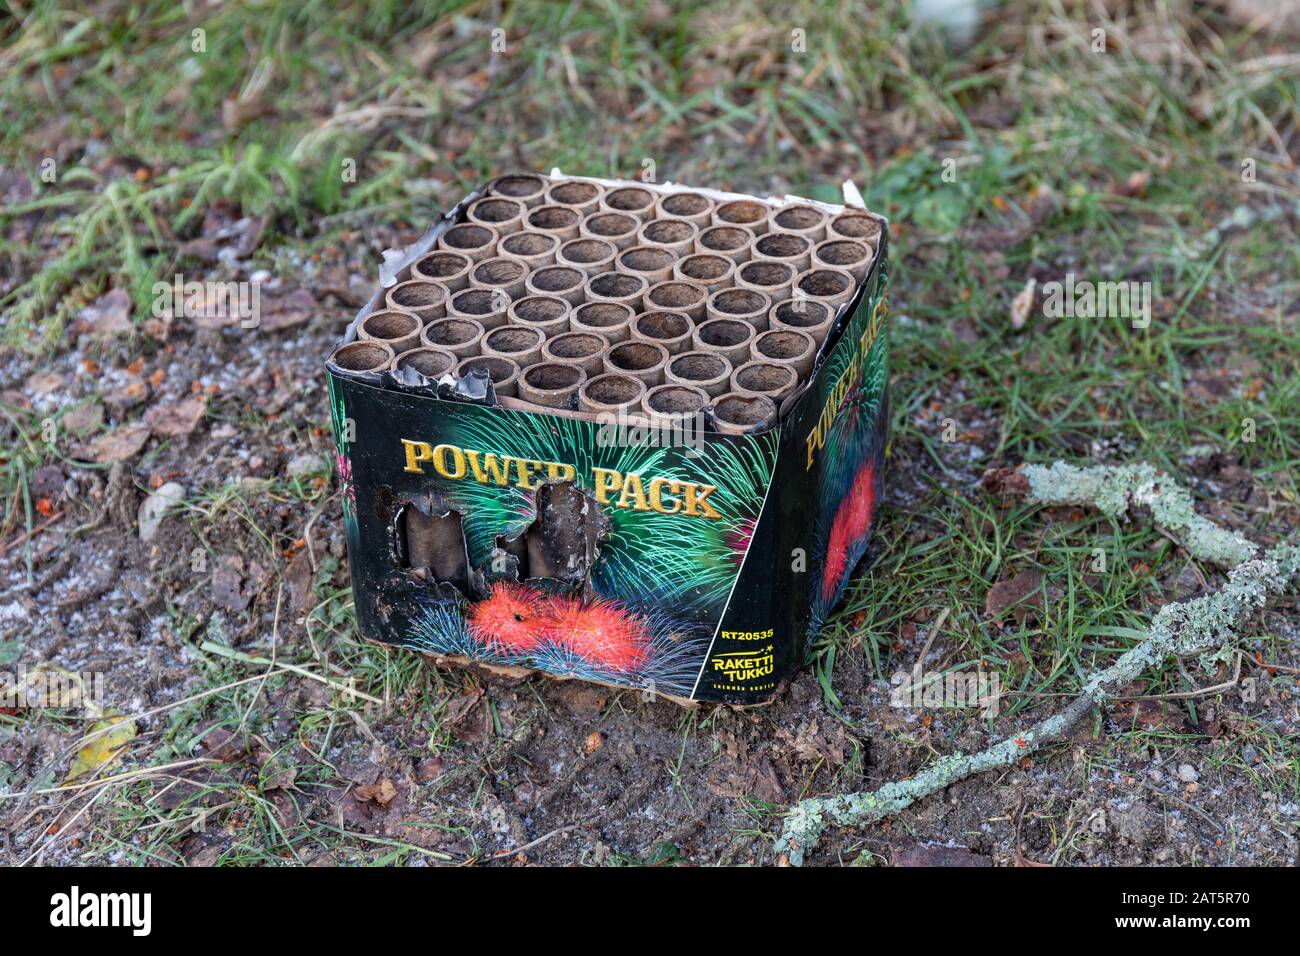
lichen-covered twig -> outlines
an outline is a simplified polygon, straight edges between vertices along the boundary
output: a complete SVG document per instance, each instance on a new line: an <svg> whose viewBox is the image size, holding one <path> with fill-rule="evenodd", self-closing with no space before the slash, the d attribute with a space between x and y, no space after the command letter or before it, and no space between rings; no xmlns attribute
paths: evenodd
<svg viewBox="0 0 1300 956"><path fill-rule="evenodd" d="M1249 613L1263 607L1269 595L1282 590L1300 571L1300 544L1281 544L1257 558L1258 546L1194 513L1189 493L1148 465L1077 468L1059 462L1049 468L1031 466L1016 472L1000 471L987 473L983 484L989 490L1022 495L1037 503L1088 505L1115 517L1134 505L1148 508L1158 524L1183 533L1192 556L1232 567L1224 588L1187 602L1166 605L1157 612L1144 640L1088 680L1079 697L1059 712L979 753L946 755L909 779L884 785L876 791L805 800L791 808L775 850L799 866L828 826L862 826L895 814L916 801L975 773L1009 765L1045 744L1062 738L1091 708L1140 675L1148 667L1171 656L1222 651L1235 639L1234 626Z"/></svg>

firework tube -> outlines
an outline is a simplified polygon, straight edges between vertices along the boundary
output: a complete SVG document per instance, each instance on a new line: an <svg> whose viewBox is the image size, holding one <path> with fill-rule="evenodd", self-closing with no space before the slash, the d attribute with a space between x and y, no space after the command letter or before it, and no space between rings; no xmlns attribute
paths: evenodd
<svg viewBox="0 0 1300 956"><path fill-rule="evenodd" d="M669 218L650 221L644 224L638 232L638 240L641 245L664 248L673 254L674 258L688 255L693 251L699 230L695 224L686 220Z"/></svg>
<svg viewBox="0 0 1300 956"><path fill-rule="evenodd" d="M758 261L765 260L784 262L792 266L796 273L804 271L810 267L812 243L805 237L799 234L790 232L770 232L754 241L752 260Z"/></svg>
<svg viewBox="0 0 1300 956"><path fill-rule="evenodd" d="M633 216L644 222L654 217L655 195L647 189L635 186L614 188L606 193L600 199L600 208L606 212L617 213Z"/></svg>
<svg viewBox="0 0 1300 956"><path fill-rule="evenodd" d="M582 369L588 378L604 373L603 353L609 348L610 342L602 335L588 332L574 331L560 334L548 339L543 345L542 352L543 361L547 363L560 363L574 366Z"/></svg>
<svg viewBox="0 0 1300 956"><path fill-rule="evenodd" d="M703 287L710 293L733 286L736 264L732 259L722 255L710 253L689 255L675 263L673 271L674 278L695 283Z"/></svg>
<svg viewBox="0 0 1300 956"><path fill-rule="evenodd" d="M718 205L713 212L713 224L719 226L741 226L747 228L756 236L762 235L768 231L768 219L770 207L756 200L743 199L725 202Z"/></svg>
<svg viewBox="0 0 1300 956"><path fill-rule="evenodd" d="M544 267L531 273L526 282L526 291L528 295L556 296L563 299L573 305L580 305L587 299L584 287L587 277L583 271L574 267L557 265Z"/></svg>
<svg viewBox="0 0 1300 956"><path fill-rule="evenodd" d="M596 212L599 207L599 202L604 190L599 185L583 181L560 181L553 184L546 190L544 203L572 207L584 218Z"/></svg>
<svg viewBox="0 0 1300 956"><path fill-rule="evenodd" d="M836 268L817 268L804 271L795 278L792 291L794 295L804 296L813 301L822 302L834 309L851 299L854 294L857 283L853 275L845 270Z"/></svg>
<svg viewBox="0 0 1300 956"><path fill-rule="evenodd" d="M863 241L875 246L882 230L879 221L864 211L846 211L832 218L827 227L827 237L833 239L846 239Z"/></svg>
<svg viewBox="0 0 1300 956"><path fill-rule="evenodd" d="M555 263L560 242L558 238L551 234L524 230L505 237L499 243L498 252L501 257L518 260L529 270L540 268Z"/></svg>
<svg viewBox="0 0 1300 956"><path fill-rule="evenodd" d="M485 370L493 384L496 395L515 396L517 392L517 382L519 375L519 367L513 360L497 355L479 355L464 359L456 366L456 375L464 377L477 370Z"/></svg>
<svg viewBox="0 0 1300 956"><path fill-rule="evenodd" d="M529 211L525 220L529 229L554 235L563 242L578 238L579 227L583 217L574 207L550 204L540 206Z"/></svg>
<svg viewBox="0 0 1300 956"><path fill-rule="evenodd" d="M467 287L469 282L469 272L474 262L462 253L440 250L425 255L414 263L411 270L412 278L442 283L452 294Z"/></svg>
<svg viewBox="0 0 1300 956"><path fill-rule="evenodd" d="M519 201L498 196L489 196L476 201L469 206L466 212L467 221L495 229L501 238L521 230L526 207Z"/></svg>
<svg viewBox="0 0 1300 956"><path fill-rule="evenodd" d="M580 269L591 277L613 269L618 250L614 244L606 240L587 238L578 238L565 243L560 246L555 258L557 264Z"/></svg>
<svg viewBox="0 0 1300 956"><path fill-rule="evenodd" d="M687 385L699 388L711 396L720 396L728 391L732 367L729 361L717 353L701 351L693 351L674 356L669 362L664 371L665 383Z"/></svg>
<svg viewBox="0 0 1300 956"><path fill-rule="evenodd" d="M327 362L342 371L357 373L378 372L389 367L395 357L392 349L383 341L367 340L349 343L338 347L330 356Z"/></svg>
<svg viewBox="0 0 1300 956"><path fill-rule="evenodd" d="M619 253L616 259L616 269L621 272L642 277L647 281L647 287L672 278L676 255L670 250L661 246L640 245L631 247Z"/></svg>
<svg viewBox="0 0 1300 956"><path fill-rule="evenodd" d="M722 355L733 367L749 359L750 347L755 335L755 328L747 322L732 318L713 318L702 323L693 330L692 340L695 351L710 351Z"/></svg>
<svg viewBox="0 0 1300 956"><path fill-rule="evenodd" d="M617 344L630 338L630 324L636 312L630 305L611 302L595 302L582 305L573 310L570 320L570 326L573 331L598 334L607 339L610 344Z"/></svg>
<svg viewBox="0 0 1300 956"><path fill-rule="evenodd" d="M635 340L649 341L664 347L671 356L691 350L694 324L685 313L662 310L656 310L639 314L631 323L631 337Z"/></svg>
<svg viewBox="0 0 1300 956"><path fill-rule="evenodd" d="M581 222L579 229L580 235L587 238L602 239L610 242L620 249L628 248L636 243L636 235L641 222L635 217L621 213L602 212L590 215Z"/></svg>
<svg viewBox="0 0 1300 956"><path fill-rule="evenodd" d="M571 304L559 297L538 295L525 297L513 303L508 310L508 324L532 328L537 330L546 338L570 331Z"/></svg>
<svg viewBox="0 0 1300 956"><path fill-rule="evenodd" d="M691 222L699 229L707 228L711 224L714 205L713 201L698 193L690 192L678 192L659 196L655 206L658 217L679 219Z"/></svg>
<svg viewBox="0 0 1300 956"><path fill-rule="evenodd" d="M422 325L421 320L410 312L394 310L384 310L369 314L358 326L358 339L362 341L372 340L386 344L395 355L419 345Z"/></svg>
<svg viewBox="0 0 1300 956"><path fill-rule="evenodd" d="M518 386L518 398L538 405L554 408L570 408L575 404L577 391L586 380L586 372L578 365L543 361L525 368L521 375Z"/></svg>
<svg viewBox="0 0 1300 956"><path fill-rule="evenodd" d="M648 387L663 384L665 367L669 359L668 351L660 344L643 340L633 339L611 346L604 354L604 367L606 372L639 378Z"/></svg>
<svg viewBox="0 0 1300 956"><path fill-rule="evenodd" d="M769 313L769 327L773 329L790 329L803 332L811 336L819 347L824 342L836 318L836 310L822 302L811 300L801 293L773 306Z"/></svg>
<svg viewBox="0 0 1300 956"><path fill-rule="evenodd" d="M511 303L510 297L503 290L476 288L471 287L455 294L448 300L447 317L469 318L477 320L487 331L507 323L507 311Z"/></svg>
<svg viewBox="0 0 1300 956"><path fill-rule="evenodd" d="M766 331L768 324L768 313L772 306L772 300L764 293L749 289L729 288L713 292L706 301L706 315L708 319L727 318L737 319L747 323L757 331Z"/></svg>
<svg viewBox="0 0 1300 956"><path fill-rule="evenodd" d="M640 311L643 306L643 298L650 283L642 276L616 272L610 272L588 278L585 284L586 301L591 302L607 302L627 305L635 311Z"/></svg>
<svg viewBox="0 0 1300 956"><path fill-rule="evenodd" d="M752 247L757 235L750 229L742 226L723 225L704 229L696 239L696 251L701 254L714 254L726 256L739 265L752 259Z"/></svg>
<svg viewBox="0 0 1300 956"><path fill-rule="evenodd" d="M716 400L712 408L716 430L725 434L739 435L764 430L775 424L778 411L772 399L762 395L744 395L736 393L729 393Z"/></svg>
<svg viewBox="0 0 1300 956"><path fill-rule="evenodd" d="M458 362L458 357L445 349L426 346L421 346L409 350L397 356L392 367L397 370L410 369L428 378L437 378L451 371Z"/></svg>
<svg viewBox="0 0 1300 956"><path fill-rule="evenodd" d="M826 226L830 216L825 212L808 204L791 204L770 212L768 219L769 231L795 234L803 237L813 244L821 242L825 238Z"/></svg>
<svg viewBox="0 0 1300 956"><path fill-rule="evenodd" d="M703 320L708 292L704 287L695 283L679 280L670 280L656 284L645 293L645 310L663 310L684 312L695 322Z"/></svg>
<svg viewBox="0 0 1300 956"><path fill-rule="evenodd" d="M794 268L787 263L770 260L753 260L739 267L737 271L735 283L737 288L751 289L768 295L774 304L790 297L792 289L792 284L796 274Z"/></svg>
<svg viewBox="0 0 1300 956"><path fill-rule="evenodd" d="M470 288L499 289L513 300L523 296L529 269L523 262L509 257L497 256L478 262L471 271Z"/></svg>
<svg viewBox="0 0 1300 956"><path fill-rule="evenodd" d="M849 272L858 283L864 281L875 253L870 244L860 240L828 239L815 247L812 253L810 267L819 268L838 268Z"/></svg>
<svg viewBox="0 0 1300 956"><path fill-rule="evenodd" d="M733 392L744 395L765 395L778 405L796 389L798 382L798 373L792 366L765 360L756 360L747 362L734 370L730 379L731 388Z"/></svg>
<svg viewBox="0 0 1300 956"><path fill-rule="evenodd" d="M483 356L496 356L508 359L514 362L522 369L541 361L541 347L546 338L540 330L520 325L505 325L487 332L483 339L481 348Z"/></svg>
<svg viewBox="0 0 1300 956"><path fill-rule="evenodd" d="M421 336L423 345L450 352L458 361L481 354L481 343L485 333L483 325L476 320L463 318L448 318L435 321L426 326Z"/></svg>
<svg viewBox="0 0 1300 956"><path fill-rule="evenodd" d="M682 428L685 422L693 418L704 410L710 401L710 396L699 388L675 383L657 386L648 390L642 400L640 407L652 424L661 427Z"/></svg>
<svg viewBox="0 0 1300 956"><path fill-rule="evenodd" d="M751 344L751 355L754 360L764 360L791 365L796 371L801 379L808 374L814 363L818 346L811 336L801 331L789 329L764 331L755 337Z"/></svg>
<svg viewBox="0 0 1300 956"><path fill-rule="evenodd" d="M509 174L497 178L489 184L486 191L490 195L500 196L518 201L529 209L541 204L549 182L542 176L532 174Z"/></svg>
<svg viewBox="0 0 1300 956"><path fill-rule="evenodd" d="M647 388L641 379L618 373L605 373L588 379L579 389L579 409L591 415L612 414L625 414L638 408Z"/></svg>
<svg viewBox="0 0 1300 956"><path fill-rule="evenodd" d="M438 249L463 254L475 262L495 256L500 236L494 228L474 223L460 223L451 227L438 238Z"/></svg>
<svg viewBox="0 0 1300 956"><path fill-rule="evenodd" d="M425 322L445 316L447 300L451 294L450 290L440 282L418 279L412 279L393 286L386 295L388 307L395 310L409 312Z"/></svg>

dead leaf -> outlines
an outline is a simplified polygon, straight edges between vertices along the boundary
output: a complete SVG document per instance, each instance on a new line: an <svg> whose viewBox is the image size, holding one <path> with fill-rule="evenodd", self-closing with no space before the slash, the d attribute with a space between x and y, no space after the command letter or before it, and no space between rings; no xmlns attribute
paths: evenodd
<svg viewBox="0 0 1300 956"><path fill-rule="evenodd" d="M70 409L64 413L60 421L63 427L74 434L80 436L86 434L99 426L103 420L103 406L92 402L86 402Z"/></svg>
<svg viewBox="0 0 1300 956"><path fill-rule="evenodd" d="M153 406L146 414L146 420L155 435L171 438L183 438L193 432L206 413L207 401L203 395L189 396L173 404Z"/></svg>
<svg viewBox="0 0 1300 956"><path fill-rule="evenodd" d="M307 549L303 549L296 554L286 567L284 574L290 597L290 610L294 613L306 610L310 603L313 574Z"/></svg>
<svg viewBox="0 0 1300 956"><path fill-rule="evenodd" d="M1000 621L1007 610L1019 606L1018 620L1030 604L1042 605L1041 595L1037 595L1037 601L1026 603L1027 599L1038 592L1043 578L1042 573L1036 569L1028 569L1017 574L1014 578L997 582L990 589L986 597L986 613L996 621Z"/></svg>
<svg viewBox="0 0 1300 956"><path fill-rule="evenodd" d="M83 455L93 461L104 464L124 461L137 455L143 448L149 437L151 430L148 425L136 424L120 427L96 439L82 451Z"/></svg>
<svg viewBox="0 0 1300 956"><path fill-rule="evenodd" d="M107 712L104 719L97 721L88 728L87 735L98 733L79 750L65 779L65 784L87 776L102 768L107 768L119 761L125 746L136 736L137 730L135 722L115 712Z"/></svg>
<svg viewBox="0 0 1300 956"><path fill-rule="evenodd" d="M1035 294L1037 279L1031 277L1022 290L1014 299L1011 306L1011 322L1013 329L1019 330L1025 326L1030 312L1035 304Z"/></svg>
<svg viewBox="0 0 1300 956"><path fill-rule="evenodd" d="M42 397L52 393L67 385L66 378L56 373L42 372L31 375L26 381L25 386L31 397Z"/></svg>
<svg viewBox="0 0 1300 956"><path fill-rule="evenodd" d="M241 592L242 574L237 568L228 563L224 563L214 570L211 581L210 593L212 601L218 606L233 612L241 611L248 605L251 595Z"/></svg>
<svg viewBox="0 0 1300 956"><path fill-rule="evenodd" d="M125 289L113 289L79 312L78 319L92 335L101 338L109 338L130 332L133 327L130 316L132 305L131 298Z"/></svg>
<svg viewBox="0 0 1300 956"><path fill-rule="evenodd" d="M584 743L584 751L586 755L592 755L603 746L605 736L602 732L596 731L588 735Z"/></svg>
<svg viewBox="0 0 1300 956"><path fill-rule="evenodd" d="M285 294L279 295L264 295L261 302L260 317L257 328L262 331L276 331L305 323L318 313L319 305L311 293L303 288L297 288Z"/></svg>
<svg viewBox="0 0 1300 956"><path fill-rule="evenodd" d="M382 778L375 783L358 786L353 793L360 800L372 802L382 807L387 807L397 794L394 784L387 778Z"/></svg>
<svg viewBox="0 0 1300 956"><path fill-rule="evenodd" d="M1113 701L1111 708L1111 715L1117 722L1131 726L1153 729L1164 729L1180 733L1190 728L1190 724L1184 713L1169 703L1150 699L1136 699L1128 700L1120 698Z"/></svg>

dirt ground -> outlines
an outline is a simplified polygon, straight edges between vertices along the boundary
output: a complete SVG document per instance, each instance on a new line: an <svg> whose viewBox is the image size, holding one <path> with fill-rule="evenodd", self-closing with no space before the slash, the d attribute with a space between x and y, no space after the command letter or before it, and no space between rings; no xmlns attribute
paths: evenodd
<svg viewBox="0 0 1300 956"><path fill-rule="evenodd" d="M553 863L768 863L781 808L804 795L867 788L907 775L936 753L979 748L1018 727L1017 718L891 708L888 684L857 646L841 653L830 686L843 707L832 710L814 672L806 667L766 708L690 708L582 683L441 671L398 651L408 677L377 706L347 700L348 667L335 664L304 623L316 593L345 592L348 582L339 498L321 491L309 502L274 492L273 480L291 473L320 476L331 446L320 361L348 314L343 303L293 333L255 345L218 333L180 334L148 366L165 373L142 400L164 407L203 390L221 411L150 455L146 465L91 470L48 465L33 476L69 517L33 537L34 584L28 587L23 548L5 550L0 611L4 641L25 634L24 662L108 675L108 699L124 714L168 707L210 685L212 663L195 646L197 633L262 658L270 646L296 659L307 646L335 686L284 673L265 683L242 724L166 712L139 720L136 746L152 747L155 763L204 757L218 762L152 774L115 796L114 823L95 823L101 807L78 791L29 796L3 804L6 861L77 862L83 830L119 831L125 845L100 859L131 860L141 838L130 823L174 831L155 857L207 864L240 852L241 832L254 816L294 838L282 857L326 865L397 852L404 860ZM1119 864L1295 864L1296 798L1262 787L1255 766L1295 781L1292 754L1260 752L1260 727L1293 736L1298 706L1293 689L1262 683L1257 699L1246 703L1236 688L1200 699L1195 721L1170 702L1145 701L1099 715L1076 732L1071 743L1005 773L971 779L866 833L834 832L812 862L936 862L944 865ZM40 717L23 721L0 744L12 791L57 785L81 723ZM49 363L9 363L4 381L46 414L119 382L85 375L86 353L73 347ZM151 477L234 496L243 506L196 503L204 520L170 514L149 545L138 540L137 512ZM914 509L929 480L953 480L939 472L918 474L919 448L894 447L885 511ZM927 606L921 602L891 648L886 673L908 666L925 642ZM280 574L257 557L267 536L306 542ZM306 722L332 719L325 749L314 751L304 738ZM32 379L54 374L72 387L40 395ZM1240 468L1210 465L1206 482L1240 479ZM1294 603L1273 621L1295 639ZM214 568L194 569L192 554L216 553ZM185 835L207 813L226 821ZM266 424L253 430L237 424L252 415ZM364 262L337 265L363 276Z"/></svg>

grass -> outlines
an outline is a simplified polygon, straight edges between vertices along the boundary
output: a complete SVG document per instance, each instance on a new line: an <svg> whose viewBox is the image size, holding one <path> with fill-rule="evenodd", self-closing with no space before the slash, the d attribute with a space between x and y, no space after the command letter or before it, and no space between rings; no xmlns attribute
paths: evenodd
<svg viewBox="0 0 1300 956"><path fill-rule="evenodd" d="M952 52L892 3L851 14L824 0L777 6L750 0L719 6L604 1L558 4L485 4L227 4L194 16L160 1L71 11L44 2L18 6L0 28L0 102L5 103L0 164L37 176L33 195L0 209L0 229L25 231L0 292L0 346L32 363L55 354L76 311L111 288L127 288L143 320L154 280L203 267L179 251L212 214L268 216L270 225L254 264L274 268L287 251L309 254L375 223L422 223L484 177L515 166L633 177L652 165L657 178L835 198L850 176L894 223L892 480L910 491L883 512L869 560L815 648L817 673L834 712L837 661L861 650L879 676L912 662L898 635L919 610L950 610L942 635L946 667L981 663L1002 672L1015 713L1076 689L1083 675L1127 644L1097 629L1140 626L1183 568L1176 549L1155 531L1089 518L1056 520L991 504L971 487L984 466L1018 460L1147 459L1182 475L1195 448L1227 453L1265 485L1278 508L1300 505L1300 360L1293 303L1300 291L1300 247L1288 218L1267 213L1296 199L1297 60L1211 13L1098 21L1095 5L1075 1L1006 6L971 48ZM333 557L317 571L305 645L280 650L329 681L347 682L421 721L431 754L451 748L447 703L475 681L352 641L350 593L330 584ZM204 786L232 840L223 863L283 862L326 848L392 863L429 855L425 848L285 824L263 771L255 780L216 777ZM1151 281L1155 316L1148 330L1119 319L1049 319L1036 309L1022 330L1010 327L1010 301L1029 278L1060 278L1070 271L1080 279ZM114 790L93 844L100 857L172 862L193 808L157 804L158 780ZM325 491L307 482L209 488L189 505L197 538L238 531L274 567L293 535L261 526L257 504L267 496L299 512L325 505ZM6 401L0 481L2 539L33 529L30 473L46 460L76 461L41 441L42 414ZM282 672L175 710L149 761L189 754L200 726L266 730L265 697L289 680ZM296 764L298 787L310 791L335 775L323 758L331 738L362 716L357 702L331 688L327 704L291 714L303 751L276 757ZM999 578L1030 567L1043 570L1049 591L1044 612L1005 630L988 623L977 600ZM201 649L214 632L175 609L171 628L196 654L212 689L266 669ZM1235 767L1265 787L1297 794L1296 738L1258 729L1268 768ZM1150 674L1144 694L1188 691L1185 675L1173 667ZM268 436L283 426L233 408L216 412ZM1229 392L1206 398L1191 387L1225 369ZM672 863L673 848L650 847L619 862ZM1208 242L1220 222L1244 213L1255 225ZM1235 514L1262 530L1270 518L1234 502ZM1091 51L1092 28L1106 30L1107 52ZM684 723L682 753L706 729ZM1108 557L1106 574L1088 571L1097 547ZM53 157L57 180L40 183L41 161ZM494 54L492 29L499 24L508 46ZM792 51L793 30L803 30L805 52Z"/></svg>

